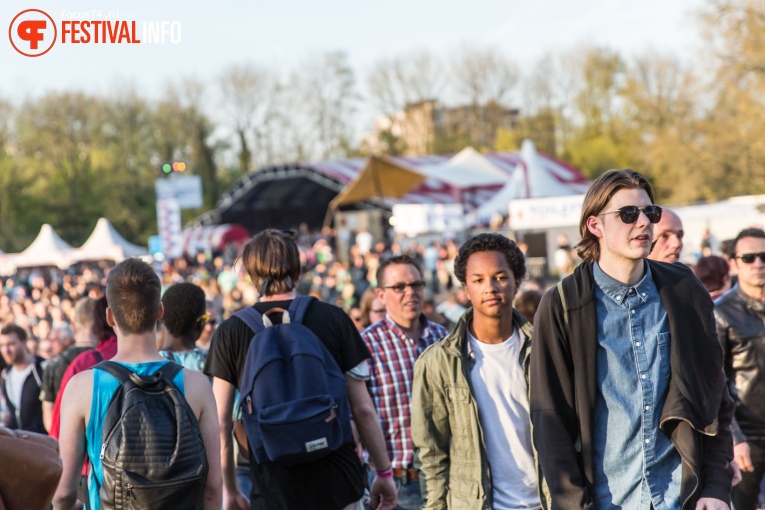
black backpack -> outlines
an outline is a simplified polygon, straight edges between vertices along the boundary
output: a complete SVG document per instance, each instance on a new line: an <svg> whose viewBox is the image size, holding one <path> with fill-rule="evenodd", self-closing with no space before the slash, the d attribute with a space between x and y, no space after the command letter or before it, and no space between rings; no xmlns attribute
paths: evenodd
<svg viewBox="0 0 765 510"><path fill-rule="evenodd" d="M183 367L173 362L166 363L152 376L140 376L118 363L103 361L93 367L108 372L120 381L121 385L111 399L104 421L103 436L100 454L103 470L103 483L98 492L102 510L202 509L208 469L207 459L197 420L185 397L171 382Z"/></svg>

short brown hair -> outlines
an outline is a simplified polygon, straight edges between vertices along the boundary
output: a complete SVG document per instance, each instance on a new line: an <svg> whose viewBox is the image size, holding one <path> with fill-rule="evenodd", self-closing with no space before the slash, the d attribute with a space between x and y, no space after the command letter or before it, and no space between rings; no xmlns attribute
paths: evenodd
<svg viewBox="0 0 765 510"><path fill-rule="evenodd" d="M78 299L74 307L74 323L77 328L85 328L92 329L94 323L95 317L96 299L88 297Z"/></svg>
<svg viewBox="0 0 765 510"><path fill-rule="evenodd" d="M619 170L609 170L596 179L592 184L586 194L582 208L579 225L581 240L575 247L578 255L584 262L593 262L599 260L600 250L599 238L592 234L587 227L587 221L589 217L599 215L617 192L623 189L642 189L648 194L650 201L654 204L654 197L652 187L642 174L630 169L623 169Z"/></svg>
<svg viewBox="0 0 765 510"><path fill-rule="evenodd" d="M107 279L106 296L108 305L120 330L127 334L139 334L154 330L160 306L161 284L159 278L153 269L146 263L134 258L129 258L118 264L110 271Z"/></svg>
<svg viewBox="0 0 765 510"><path fill-rule="evenodd" d="M419 265L414 258L406 254L393 256L382 261L378 267L376 273L376 283L378 288L383 288L382 281L386 268L393 265L408 265L413 266L417 271L421 278L422 276L422 271Z"/></svg>
<svg viewBox="0 0 765 510"><path fill-rule="evenodd" d="M27 340L28 336L27 331L13 322L4 326L0 330L0 335L8 335L15 334L18 340L23 343Z"/></svg>
<svg viewBox="0 0 765 510"><path fill-rule="evenodd" d="M245 268L261 296L273 295L288 292L295 288L300 274L301 267L299 250L293 234L274 229L266 229L255 236L243 247L242 260Z"/></svg>

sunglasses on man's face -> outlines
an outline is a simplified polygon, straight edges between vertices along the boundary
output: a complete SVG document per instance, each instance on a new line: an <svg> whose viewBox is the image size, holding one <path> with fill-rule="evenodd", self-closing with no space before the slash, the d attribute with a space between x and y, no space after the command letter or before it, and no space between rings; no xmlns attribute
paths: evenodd
<svg viewBox="0 0 765 510"><path fill-rule="evenodd" d="M618 213L622 222L626 224L634 224L638 219L640 211L643 211L650 223L657 223L661 220L662 214L662 208L655 205L649 205L644 207L630 206L625 206L620 209L602 212L601 214Z"/></svg>
<svg viewBox="0 0 765 510"><path fill-rule="evenodd" d="M761 262L765 263L765 252L760 252L758 253L749 253L736 256L735 258L739 259L746 264L750 264L754 262L757 257Z"/></svg>

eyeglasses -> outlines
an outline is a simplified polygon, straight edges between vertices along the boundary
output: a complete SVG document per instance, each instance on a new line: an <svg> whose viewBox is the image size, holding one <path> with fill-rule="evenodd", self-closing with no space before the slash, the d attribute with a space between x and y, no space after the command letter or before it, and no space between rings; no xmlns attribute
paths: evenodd
<svg viewBox="0 0 765 510"><path fill-rule="evenodd" d="M601 214L618 213L622 222L626 224L634 224L638 219L640 211L644 212L650 223L657 223L661 220L662 214L662 208L655 205L649 205L644 207L630 206L625 206L616 210L602 212Z"/></svg>
<svg viewBox="0 0 765 510"><path fill-rule="evenodd" d="M402 283L390 286L383 286L382 289L388 289L392 290L398 294L403 294L408 286L410 288L415 292L418 292L423 290L425 286L425 281L416 281L406 284Z"/></svg>
<svg viewBox="0 0 765 510"><path fill-rule="evenodd" d="M750 264L754 262L757 257L761 262L765 263L765 252L758 253L750 253L739 255L734 258L741 259L745 264Z"/></svg>
<svg viewBox="0 0 765 510"><path fill-rule="evenodd" d="M195 320L198 322L202 322L204 324L209 322L210 320L211 315L209 312L205 312L205 313Z"/></svg>

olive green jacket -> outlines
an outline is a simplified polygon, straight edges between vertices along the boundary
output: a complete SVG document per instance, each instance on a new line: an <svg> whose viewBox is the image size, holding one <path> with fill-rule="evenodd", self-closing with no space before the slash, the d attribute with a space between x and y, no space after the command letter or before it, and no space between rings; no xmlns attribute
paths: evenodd
<svg viewBox="0 0 765 510"><path fill-rule="evenodd" d="M415 466L420 470L420 480L424 502L423 509L480 510L492 508L491 474L469 372L474 362L467 338L467 328L473 313L472 307L464 313L456 327L448 336L426 349L415 364L412 399L411 422L412 437L415 448ZM523 345L518 362L524 367L527 389L529 385L529 364L532 334L532 327L518 311L513 310L514 327L518 329ZM535 449L534 451L539 481L540 497L543 508L548 509L549 492L541 476Z"/></svg>

